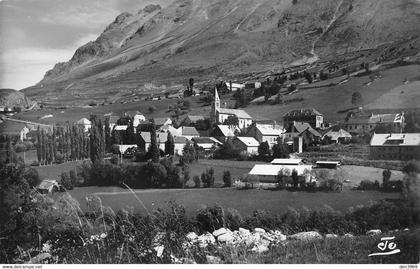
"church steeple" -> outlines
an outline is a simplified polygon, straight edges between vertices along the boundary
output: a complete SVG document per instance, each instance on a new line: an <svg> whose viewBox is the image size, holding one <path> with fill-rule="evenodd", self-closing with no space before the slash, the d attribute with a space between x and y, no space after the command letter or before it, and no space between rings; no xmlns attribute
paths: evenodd
<svg viewBox="0 0 420 269"><path fill-rule="evenodd" d="M216 87L214 90L214 100L211 109L211 113L210 118L213 123L217 123L218 119L217 112L220 108L220 100L217 89Z"/></svg>

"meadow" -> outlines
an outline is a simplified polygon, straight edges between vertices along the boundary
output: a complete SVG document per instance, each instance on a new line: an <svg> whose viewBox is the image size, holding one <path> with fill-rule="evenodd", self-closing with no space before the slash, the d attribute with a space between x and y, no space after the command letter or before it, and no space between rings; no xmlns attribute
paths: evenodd
<svg viewBox="0 0 420 269"><path fill-rule="evenodd" d="M232 208L236 209L244 216L250 215L256 210L264 210L274 214L278 214L285 213L290 207L299 210L303 210L304 208L316 210L328 206L340 211L345 212L350 207L356 207L359 205L367 205L372 202L387 199L398 199L400 194L390 193L384 193L373 191L352 191L338 193L324 192L317 192L313 193L305 192L276 191L260 190L239 190L231 188L187 189L164 189L134 190L134 195L130 190L117 187L81 187L69 191L70 195L78 201L81 205L82 210L86 208L86 197L92 195L98 196L101 200L104 206L108 206L115 211L125 208L137 213L146 213L144 206L150 211L160 208L167 208L169 202L175 202L184 205L188 215L193 216L199 209L217 204L225 208Z"/></svg>

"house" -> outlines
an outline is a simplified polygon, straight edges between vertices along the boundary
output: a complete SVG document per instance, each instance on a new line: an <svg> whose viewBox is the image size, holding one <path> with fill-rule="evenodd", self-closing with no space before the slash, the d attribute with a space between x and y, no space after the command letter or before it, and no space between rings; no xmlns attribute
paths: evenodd
<svg viewBox="0 0 420 269"><path fill-rule="evenodd" d="M235 137L237 133L238 135L240 132L239 128L235 126L223 125L217 125L213 131L213 137L222 142L226 142L229 137Z"/></svg>
<svg viewBox="0 0 420 269"><path fill-rule="evenodd" d="M179 136L175 137L174 138L174 154L181 156L183 155L183 150L185 146L189 140L185 137Z"/></svg>
<svg viewBox="0 0 420 269"><path fill-rule="evenodd" d="M225 83L227 87L231 92L235 92L246 87L245 86L244 84L229 82L225 82Z"/></svg>
<svg viewBox="0 0 420 269"><path fill-rule="evenodd" d="M360 135L365 134L369 134L380 128L385 132L401 133L404 127L405 119L404 113L382 114L371 114L361 113L349 118L344 124L345 129L349 132Z"/></svg>
<svg viewBox="0 0 420 269"><path fill-rule="evenodd" d="M320 141L322 136L319 132L312 128L307 128L298 135L298 137L302 137L303 147L304 149L308 146L315 144L318 144Z"/></svg>
<svg viewBox="0 0 420 269"><path fill-rule="evenodd" d="M157 129L158 129L165 126L165 127L167 126L171 126L173 123L171 119L169 118L155 118L154 121L156 128Z"/></svg>
<svg viewBox="0 0 420 269"><path fill-rule="evenodd" d="M420 133L410 133L388 134L378 134L374 133L371 139L370 144L370 159L389 160L410 160L415 159L420 160Z"/></svg>
<svg viewBox="0 0 420 269"><path fill-rule="evenodd" d="M85 130L83 131L88 132L91 127L91 121L86 118L82 118L75 123L80 126Z"/></svg>
<svg viewBox="0 0 420 269"><path fill-rule="evenodd" d="M258 154L258 148L260 144L255 138L251 137L236 137L233 141L233 145L237 148L251 155L255 155Z"/></svg>
<svg viewBox="0 0 420 269"><path fill-rule="evenodd" d="M271 124L265 124L255 123L251 125L251 126L248 130L247 135L250 136L254 137L259 143L268 142L270 146L270 148L275 144L276 144L279 137L282 137L284 130L281 126L275 123Z"/></svg>
<svg viewBox="0 0 420 269"><path fill-rule="evenodd" d="M323 122L323 116L320 112L313 108L309 108L311 109L303 109L293 110L289 112L283 116L283 123L285 128L288 129L292 126L294 122L301 122L308 123L310 124L312 128L319 128L322 126Z"/></svg>
<svg viewBox="0 0 420 269"><path fill-rule="evenodd" d="M204 116L196 115L198 116L188 115L180 122L180 126L190 126L195 124L199 121L204 121L205 119L205 117Z"/></svg>
<svg viewBox="0 0 420 269"><path fill-rule="evenodd" d="M196 129L195 127L183 126L182 127L178 128L182 130L180 130L181 136L185 137L190 140L193 138L198 137L200 137L200 135Z"/></svg>
<svg viewBox="0 0 420 269"><path fill-rule="evenodd" d="M45 194L47 194L55 192L60 191L61 188L57 180L53 180L45 179L38 185L37 189L40 193Z"/></svg>
<svg viewBox="0 0 420 269"><path fill-rule="evenodd" d="M213 149L223 144L223 143L212 137L194 137L196 138L192 138L192 140L196 145L197 147L202 148L206 151L212 150Z"/></svg>
<svg viewBox="0 0 420 269"><path fill-rule="evenodd" d="M233 109L221 108L220 105L220 99L218 94L217 89L215 89L215 93L214 100L210 114L210 118L212 123L219 124L223 124L228 117L232 116L236 116L238 119L238 126L240 129L244 129L249 127L252 123L252 118L246 111L238 109Z"/></svg>
<svg viewBox="0 0 420 269"><path fill-rule="evenodd" d="M141 132L139 141L140 149L144 151L148 151L149 148L151 143L151 137L150 132ZM156 132L157 143L160 150L165 151L165 144L167 140L168 135L167 133L159 132L157 134Z"/></svg>
<svg viewBox="0 0 420 269"><path fill-rule="evenodd" d="M137 112L133 117L133 123L134 127L136 127L141 123L139 122L145 121L146 121L146 120L145 116Z"/></svg>
<svg viewBox="0 0 420 269"><path fill-rule="evenodd" d="M112 115L109 115L105 118L108 119L109 123L109 126L110 130L113 130L115 125L117 125L117 121L118 121L120 117Z"/></svg>
<svg viewBox="0 0 420 269"><path fill-rule="evenodd" d="M1 138L6 140L7 137L20 139L18 140L23 141L27 139L27 135L30 131L28 127L24 123L7 120L1 123L0 124L0 135L3 137Z"/></svg>
<svg viewBox="0 0 420 269"><path fill-rule="evenodd" d="M322 137L322 140L332 143L344 143L348 142L352 139L352 135L348 132L341 128L340 128L337 130L331 129L325 133Z"/></svg>
<svg viewBox="0 0 420 269"><path fill-rule="evenodd" d="M272 165L303 165L303 163L302 159L286 158L275 158L277 159L273 159L271 162Z"/></svg>
<svg viewBox="0 0 420 269"><path fill-rule="evenodd" d="M316 137L321 138L322 136L319 132L312 128L312 127L309 123L303 122L292 122L294 123L287 128L285 133L284 136L287 141L291 141L294 139L293 138L297 137L307 130Z"/></svg>
<svg viewBox="0 0 420 269"><path fill-rule="evenodd" d="M253 175L258 177L260 182L268 182L266 183L274 182L278 182L277 177L282 169L284 176L291 177L293 170L296 170L299 178L305 178L305 182L309 182L313 179L310 174L312 170L312 165L276 165L260 164L256 164L251 170L248 174Z"/></svg>

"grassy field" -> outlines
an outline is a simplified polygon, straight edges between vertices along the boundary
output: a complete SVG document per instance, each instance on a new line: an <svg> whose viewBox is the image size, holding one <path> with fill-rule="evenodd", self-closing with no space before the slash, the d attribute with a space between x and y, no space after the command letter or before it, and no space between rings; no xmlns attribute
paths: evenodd
<svg viewBox="0 0 420 269"><path fill-rule="evenodd" d="M255 190L239 190L227 188L197 189L174 189L164 190L160 189L148 190L135 190L136 197L128 190L116 187L85 187L83 188L76 188L69 193L80 202L82 209L86 207L85 197L91 195L96 195L101 198L103 205L111 207L115 211L125 208L133 210L134 212L145 213L145 209L137 199L141 200L142 202L149 211L159 208L166 208L168 202L173 201L185 205L188 215L194 215L198 209L211 205L218 204L225 208L235 208L243 215L249 215L254 211L259 209L268 211L274 214L284 213L290 206L300 211L304 208L315 209L320 209L327 205L337 210L345 211L350 207L354 207L358 205L365 205L372 201L376 201L388 198L393 199L398 198L399 194L383 193L372 191L352 191L337 193L329 193L319 192L315 193L280 191Z"/></svg>
<svg viewBox="0 0 420 269"><path fill-rule="evenodd" d="M77 166L78 165L82 163L82 161L75 161L73 162L68 162L61 164L50 165L44 166L38 166L34 167L38 172L39 175L41 179L59 179L62 172L68 172L72 170L75 170Z"/></svg>

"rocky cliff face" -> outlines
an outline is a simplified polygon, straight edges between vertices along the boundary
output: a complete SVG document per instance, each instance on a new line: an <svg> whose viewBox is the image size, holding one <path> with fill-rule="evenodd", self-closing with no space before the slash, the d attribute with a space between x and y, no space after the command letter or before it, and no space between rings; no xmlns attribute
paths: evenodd
<svg viewBox="0 0 420 269"><path fill-rule="evenodd" d="M135 87L149 81L160 81L164 83L192 75L210 78L264 70L274 70L299 59L324 58L339 53L375 47L386 42L396 42L409 38L418 38L420 21L420 2L415 0L296 0L177 0L163 10L159 5L150 5L137 12L120 14L97 39L77 49L71 60L65 63L58 63L52 70L48 71L42 81L26 91L33 94L58 88L88 90L93 88L107 90L108 87Z"/></svg>

